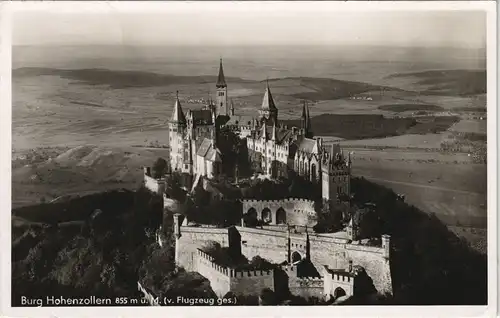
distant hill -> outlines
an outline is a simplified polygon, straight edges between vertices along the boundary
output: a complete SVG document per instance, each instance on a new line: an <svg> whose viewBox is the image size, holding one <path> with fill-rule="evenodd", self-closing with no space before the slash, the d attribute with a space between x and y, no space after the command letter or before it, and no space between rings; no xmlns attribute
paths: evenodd
<svg viewBox="0 0 500 318"><path fill-rule="evenodd" d="M15 68L12 73L13 78L27 77L47 75L52 76L59 76L66 79L78 81L92 85L107 85L111 88L115 89L137 87L143 87L164 86L177 84L192 84L215 83L217 77L213 76L180 76L165 74L161 74L149 72L112 70L99 68L93 69L60 69L32 67ZM226 77L227 82L249 82L240 78L230 77Z"/></svg>
<svg viewBox="0 0 500 318"><path fill-rule="evenodd" d="M310 92L302 92L290 95L300 99L315 100L331 100L349 97L370 91L404 91L404 90L392 87L375 85L362 82L340 80L329 78L297 77L287 77L280 79L273 79L268 81L271 82L279 83L280 81L291 80L297 81L297 86L305 87L311 90Z"/></svg>
<svg viewBox="0 0 500 318"><path fill-rule="evenodd" d="M416 84L424 86L422 93L431 94L459 96L485 94L487 82L486 79L486 70L430 70L428 71L409 73L397 73L389 76L386 78L404 78L413 77L417 80Z"/></svg>

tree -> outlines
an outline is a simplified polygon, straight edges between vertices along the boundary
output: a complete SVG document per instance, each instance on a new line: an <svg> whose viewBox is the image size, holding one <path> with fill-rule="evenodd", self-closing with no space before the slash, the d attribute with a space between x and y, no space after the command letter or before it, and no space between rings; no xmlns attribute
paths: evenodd
<svg viewBox="0 0 500 318"><path fill-rule="evenodd" d="M158 158L155 162L152 168L153 170L153 177L156 178L162 178L165 173L168 165L166 160L162 158Z"/></svg>

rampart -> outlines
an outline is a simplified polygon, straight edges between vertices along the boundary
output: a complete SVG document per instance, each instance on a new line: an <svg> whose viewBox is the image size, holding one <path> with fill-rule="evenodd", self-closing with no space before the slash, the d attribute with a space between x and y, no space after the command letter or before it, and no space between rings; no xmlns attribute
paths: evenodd
<svg viewBox="0 0 500 318"><path fill-rule="evenodd" d="M264 229L244 227L236 227L240 241L232 244L240 244L242 254L249 259L255 256L260 256L274 263L281 263L288 259L288 243L290 238L290 253L297 252L304 258L308 254L315 267L320 270L324 265L334 269L346 269L349 265L349 261L364 268L373 281L375 287L380 294L392 294L392 284L388 249L373 246L357 245L353 244L347 239L314 233L307 235L303 233L288 233L282 230ZM180 226L181 234L177 241L179 253L177 263L189 270L196 270L194 265L197 249L206 243L212 241L218 242L223 247L229 247L229 237L228 228L205 228L186 226ZM309 238L309 244L306 243ZM309 254L307 250L309 245Z"/></svg>
<svg viewBox="0 0 500 318"><path fill-rule="evenodd" d="M212 288L218 297L223 297L226 293L230 291L237 295L249 295L254 294L257 290L259 293L262 289L267 288L274 290L274 271L270 270L262 271L264 270L241 271L226 267L216 264L211 256L199 249L197 249L197 272L198 272L209 280Z"/></svg>
<svg viewBox="0 0 500 318"><path fill-rule="evenodd" d="M296 265L289 265L287 266L282 266L281 270L285 272L288 277L288 289L292 295L299 296L305 298L318 297L316 298L322 299L324 294L324 281L323 277L300 277L298 274L298 270Z"/></svg>
<svg viewBox="0 0 500 318"><path fill-rule="evenodd" d="M277 200L251 200L253 199L242 200L242 204L243 214L252 213L256 214L257 219L267 221L271 224L284 224L286 223L296 225L309 226L313 226L317 224L317 214L315 210L315 206L314 201L296 198L287 198L289 199Z"/></svg>
<svg viewBox="0 0 500 318"><path fill-rule="evenodd" d="M157 179L152 177L150 173L150 168L145 166L144 171L144 184L145 188L154 193L160 194L160 195L164 193L165 189L166 182L165 179Z"/></svg>

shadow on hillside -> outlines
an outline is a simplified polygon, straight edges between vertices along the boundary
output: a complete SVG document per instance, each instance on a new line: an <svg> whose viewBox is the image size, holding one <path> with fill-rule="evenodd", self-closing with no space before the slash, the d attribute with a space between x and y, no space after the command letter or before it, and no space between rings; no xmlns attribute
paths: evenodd
<svg viewBox="0 0 500 318"><path fill-rule="evenodd" d="M362 178L352 178L352 189L356 203L370 202L375 203L382 222L382 233L390 234L392 238L393 252L391 261L394 297L390 302L395 304L414 305L420 304L433 305L485 305L487 301L487 266L486 257L474 251L465 240L458 237L447 228L435 215L426 213L397 199L397 195L391 190Z"/></svg>

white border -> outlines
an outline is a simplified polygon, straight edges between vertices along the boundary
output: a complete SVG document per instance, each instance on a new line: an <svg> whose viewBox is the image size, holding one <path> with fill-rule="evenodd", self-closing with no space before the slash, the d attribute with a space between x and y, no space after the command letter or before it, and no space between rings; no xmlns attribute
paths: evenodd
<svg viewBox="0 0 500 318"><path fill-rule="evenodd" d="M497 125L496 64L497 50L496 3L492 1L472 1L386 2L368 2L356 1L352 2L171 2L17 2L0 3L0 112L2 121L0 143L3 150L0 154L2 184L0 188L1 194L0 234L2 247L0 256L1 274L1 309L0 314L15 317L72 317L116 316L125 317L152 316L165 317L197 317L211 315L218 317L233 316L244 317L267 316L293 317L302 316L385 316L390 317L399 316L410 317L419 316L426 317L433 316L448 317L495 316L497 308L497 197ZM10 307L11 295L10 291L11 283L11 228L10 224L11 172L11 89L11 11L27 10L50 10L55 8L60 12L93 12L97 13L126 12L145 12L169 10L189 11L193 9L209 11L213 10L222 11L299 11L306 14L313 11L386 11L428 11L481 10L487 12L487 60L488 163L488 306L384 306L288 307L197 307L156 307L136 308L132 307L84 308L28 308Z"/></svg>

